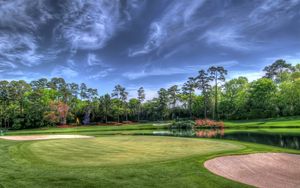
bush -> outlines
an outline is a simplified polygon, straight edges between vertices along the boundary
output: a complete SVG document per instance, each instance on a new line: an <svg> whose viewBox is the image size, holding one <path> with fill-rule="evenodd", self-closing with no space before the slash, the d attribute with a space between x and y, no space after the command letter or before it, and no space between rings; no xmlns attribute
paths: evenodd
<svg viewBox="0 0 300 188"><path fill-rule="evenodd" d="M169 125L169 128L174 129L191 129L195 126L195 122L190 120L186 121L181 121L173 122L173 123Z"/></svg>
<svg viewBox="0 0 300 188"><path fill-rule="evenodd" d="M206 119L197 119L195 122L195 127L201 128L202 127L207 127L220 128L224 128L224 123L220 121L219 122L217 121Z"/></svg>
<svg viewBox="0 0 300 188"><path fill-rule="evenodd" d="M12 124L12 129L17 130L22 128L22 121L23 123L22 119L18 118L17 117L14 121L13 126Z"/></svg>

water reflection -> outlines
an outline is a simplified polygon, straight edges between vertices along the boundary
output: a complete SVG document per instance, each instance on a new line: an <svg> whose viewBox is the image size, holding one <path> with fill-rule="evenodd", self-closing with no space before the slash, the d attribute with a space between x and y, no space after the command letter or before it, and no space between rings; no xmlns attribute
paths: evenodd
<svg viewBox="0 0 300 188"><path fill-rule="evenodd" d="M200 130L182 129L172 129L170 130L154 131L153 133L154 135L169 136L177 136L190 137L194 137L211 138L222 138L224 135L224 129L204 129Z"/></svg>
<svg viewBox="0 0 300 188"><path fill-rule="evenodd" d="M242 141L251 142L276 146L293 149L300 149L300 136L291 135L273 134L254 133L252 132L243 132L225 133L224 129L212 129L192 130L188 130L172 129L174 130L170 130L154 131L153 133L154 135L169 136L175 136L192 137L211 138L215 138L226 139Z"/></svg>
<svg viewBox="0 0 300 188"><path fill-rule="evenodd" d="M271 134L251 133L244 133L239 132L241 133L233 133L225 134L223 138L226 139L236 140L243 141L252 142L282 147L286 148L297 149L299 150L300 148L300 136L289 135L275 134Z"/></svg>

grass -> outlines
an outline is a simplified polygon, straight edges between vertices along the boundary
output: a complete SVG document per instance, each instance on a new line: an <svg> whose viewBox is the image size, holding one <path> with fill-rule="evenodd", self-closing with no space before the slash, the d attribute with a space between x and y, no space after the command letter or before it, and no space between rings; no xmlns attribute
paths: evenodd
<svg viewBox="0 0 300 188"><path fill-rule="evenodd" d="M148 124L137 124L118 126L81 126L69 128L62 128L50 127L35 129L29 129L13 131L9 131L5 134L8 135L20 135L41 134L75 134L79 133L86 134L93 134L97 135L98 132L102 132L99 134L102 135L101 133L106 134L103 132L110 132L117 131L121 132L135 130L152 130L161 129L165 127L163 126L156 126L152 124L146 123Z"/></svg>
<svg viewBox="0 0 300 188"><path fill-rule="evenodd" d="M300 118L298 115L297 117L293 117L275 118L266 119L250 120L246 120L230 121L226 121L225 123L225 127L228 128L300 128Z"/></svg>
<svg viewBox="0 0 300 188"><path fill-rule="evenodd" d="M299 151L251 143L222 140L191 138L163 137L151 136L128 136L136 134L150 134L154 131L165 127L147 123L121 126L83 126L71 128L45 128L28 130L12 131L7 132L8 135L53 134L80 134L98 136L94 139L73 139L18 142L14 141L0 140L0 187L78 187L248 187L248 186L214 175L203 167L204 161L219 156L234 154L241 154L261 152L279 152L300 153ZM225 133L240 132L248 132L272 134L300 135L300 117L287 118L225 122Z"/></svg>
<svg viewBox="0 0 300 188"><path fill-rule="evenodd" d="M241 132L252 133L269 134L274 135L272 134L277 134L293 136L300 136L300 128L250 128L246 129L225 129L225 134L228 133L239 133Z"/></svg>
<svg viewBox="0 0 300 188"><path fill-rule="evenodd" d="M112 137L104 137L92 139L79 139L57 140L50 140L38 142L27 142L19 144L11 148L15 153L25 153L26 155L22 156L21 160L28 157L30 161L34 155L33 162L42 161L41 163L47 163L55 165L70 166L113 166L118 165L144 163L158 161L166 161L179 158L183 158L195 155L232 150L240 149L243 147L228 143L221 143L214 141L184 138L158 137L151 137L139 136L135 137L129 136L116 136Z"/></svg>
<svg viewBox="0 0 300 188"><path fill-rule="evenodd" d="M189 138L163 137L143 136L104 136L93 139L47 140L45 141L28 141L24 142L0 140L0 187L94 187L248 187L248 186L217 176L211 173L203 167L204 161L219 156L233 154L240 154L260 152L284 152L299 153L300 151L290 150L262 145L230 141L209 139Z"/></svg>

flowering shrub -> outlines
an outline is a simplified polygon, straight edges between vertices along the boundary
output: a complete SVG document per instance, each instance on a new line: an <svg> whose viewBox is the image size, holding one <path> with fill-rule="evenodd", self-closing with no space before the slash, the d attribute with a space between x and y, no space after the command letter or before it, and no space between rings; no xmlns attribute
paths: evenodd
<svg viewBox="0 0 300 188"><path fill-rule="evenodd" d="M220 122L212 120L206 119L199 119L195 120L195 127L211 127L224 128L224 123L220 121Z"/></svg>

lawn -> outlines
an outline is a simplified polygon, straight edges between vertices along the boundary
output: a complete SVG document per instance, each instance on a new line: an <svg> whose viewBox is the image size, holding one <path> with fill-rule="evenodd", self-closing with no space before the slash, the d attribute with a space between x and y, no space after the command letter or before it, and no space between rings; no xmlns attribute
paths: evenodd
<svg viewBox="0 0 300 188"><path fill-rule="evenodd" d="M0 187L247 187L246 185L240 184L215 175L206 170L203 166L204 161L213 157L232 154L239 154L261 152L286 152L299 153L299 151L285 149L267 146L263 145L221 140L192 138L165 137L145 136L103 136L90 139L73 139L34 141L19 142L15 141L0 140Z"/></svg>
<svg viewBox="0 0 300 188"><path fill-rule="evenodd" d="M270 134L271 135L278 134L283 135L296 136L300 136L300 128L284 128L278 127L280 128L254 128L240 129L242 128L236 129L225 129L225 134L228 133L239 133L243 132L250 133Z"/></svg>
<svg viewBox="0 0 300 188"><path fill-rule="evenodd" d="M298 115L297 117L293 117L277 118L264 119L252 120L247 120L229 121L225 121L225 127L228 128L300 128L300 118Z"/></svg>
<svg viewBox="0 0 300 188"><path fill-rule="evenodd" d="M53 127L34 129L19 130L15 131L11 130L6 133L6 135L20 135L41 134L81 134L79 133L85 134L89 134L89 135L93 134L95 135L110 134L116 131L121 133L130 131L135 130L139 130L143 131L161 129L165 127L166 126L158 126L154 124L150 123L136 123L138 124L133 124L118 126L97 126L95 125L71 127L72 128L61 128Z"/></svg>

